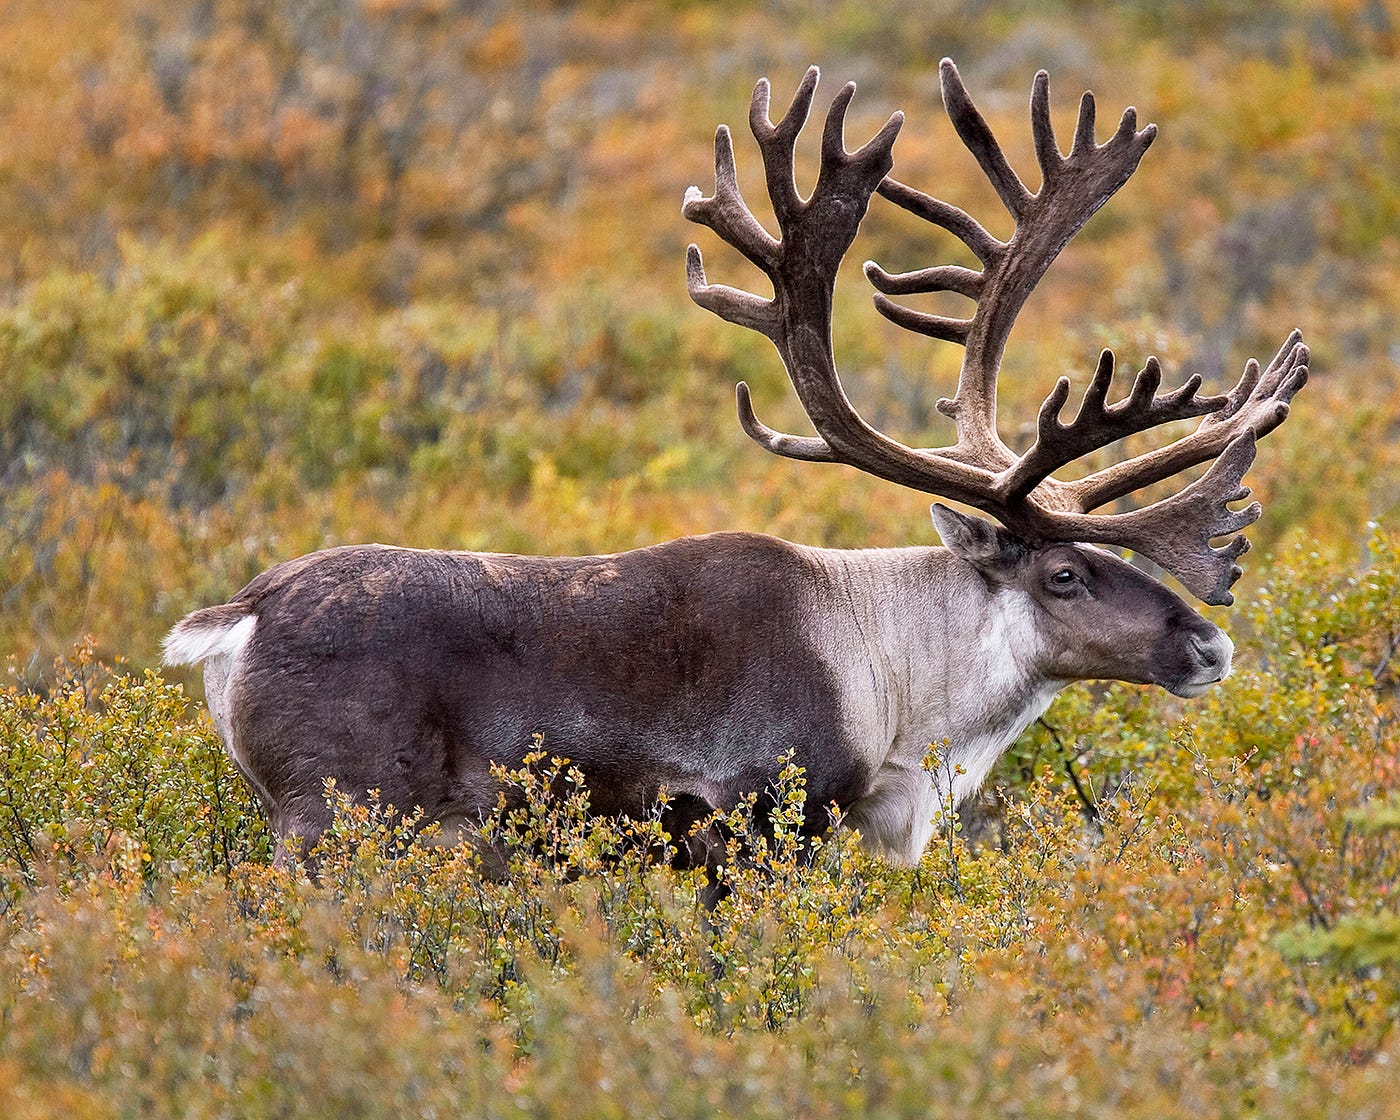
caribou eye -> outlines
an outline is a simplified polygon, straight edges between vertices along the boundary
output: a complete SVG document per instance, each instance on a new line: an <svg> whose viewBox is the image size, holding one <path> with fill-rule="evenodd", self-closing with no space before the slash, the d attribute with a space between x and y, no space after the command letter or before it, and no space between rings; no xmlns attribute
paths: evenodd
<svg viewBox="0 0 1400 1120"><path fill-rule="evenodd" d="M1076 572L1071 568L1065 567L1057 570L1050 576L1050 583L1052 587L1061 590L1067 589L1079 581Z"/></svg>

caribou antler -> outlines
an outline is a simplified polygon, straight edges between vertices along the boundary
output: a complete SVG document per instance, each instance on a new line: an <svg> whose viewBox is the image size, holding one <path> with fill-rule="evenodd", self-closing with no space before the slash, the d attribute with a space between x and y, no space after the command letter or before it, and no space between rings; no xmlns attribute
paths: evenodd
<svg viewBox="0 0 1400 1120"><path fill-rule="evenodd" d="M751 214L738 189L731 136L726 125L716 130L716 189L710 198L693 185L686 192L682 213L690 220L709 227L766 273L775 288L773 299L707 282L698 246L688 246L687 285L694 302L729 321L757 330L775 343L800 401L819 435L815 438L778 433L756 419L746 383L736 387L740 419L746 432L771 452L806 461L842 462L897 483L976 505L991 477L984 468L907 448L870 427L851 406L839 382L829 334L835 275L875 192L892 165L891 149L904 117L895 112L875 137L855 153L846 152L843 141L844 118L856 86L849 82L837 95L827 115L817 182L809 199L801 200L793 178L793 146L810 110L819 74L815 66L808 70L783 118L775 126L769 117L769 82L758 81L751 102L750 125L758 145L781 238L775 241Z"/></svg>
<svg viewBox="0 0 1400 1120"><path fill-rule="evenodd" d="M776 126L768 118L768 83L758 83L749 114L782 238L768 236L738 194L729 130L716 133L716 194L708 199L690 187L682 213L708 226L766 272L775 287L773 300L706 282L698 247L688 249L688 286L696 302L731 321L759 330L775 342L817 437L783 435L755 417L746 384L738 387L740 419L747 434L774 453L809 461L842 462L891 481L981 508L1027 539L1096 542L1130 548L1152 558L1207 603L1228 603L1247 541L1238 536L1217 549L1210 541L1238 532L1260 516L1258 503L1233 511L1228 505L1249 495L1240 482L1254 455L1254 442L1287 418L1290 400L1306 381L1308 352L1295 330L1264 373L1252 359L1229 394L1202 397L1198 375L1162 394L1159 363L1150 357L1124 400L1108 404L1115 360L1105 350L1072 422L1059 419L1070 392L1068 379L1060 378L1040 410L1035 444L1017 457L996 431L996 385L1007 337L1023 304L1060 250L1133 173L1156 132L1151 124L1139 131L1131 108L1105 144L1096 144L1093 95L1084 94L1070 152L1061 155L1050 120L1048 76L1036 74L1031 100L1032 131L1043 183L1035 194L1024 187L949 61L940 69L944 99L953 124L1016 222L1011 239L1001 242L964 211L885 176L902 116L896 112L874 139L853 154L845 152L841 129L855 86L843 87L827 116L817 188L804 203L792 179L793 146L812 103L818 71L809 69L787 113ZM981 270L945 265L897 275L866 263L878 310L900 326L965 346L956 395L937 404L957 425L956 443L937 449L910 449L870 427L847 400L837 375L830 337L831 297L837 270L876 189L883 197L956 235L979 258ZM1120 439L1169 422L1203 417L1193 434L1070 483L1054 480L1052 472ZM1090 510L1212 459L1205 475L1169 498L1127 513L1101 515ZM923 313L886 297L948 290L976 301L974 314L965 319Z"/></svg>

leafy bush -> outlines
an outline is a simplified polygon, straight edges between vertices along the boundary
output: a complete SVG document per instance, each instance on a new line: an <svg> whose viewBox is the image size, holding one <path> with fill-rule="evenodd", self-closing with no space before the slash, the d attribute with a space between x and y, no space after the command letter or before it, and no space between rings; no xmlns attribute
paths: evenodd
<svg viewBox="0 0 1400 1120"><path fill-rule="evenodd" d="M14 660L0 703L0 1115L641 1115L1368 1116L1392 1113L1397 986L1395 713L1400 539L1394 536L1400 388L1394 344L1397 41L1392 14L1347 0L1099 5L1087 54L1084 3L670 4L77 0L0 6L0 200L0 653ZM341 790L315 878L273 869L257 807L180 685L151 674L161 633L187 609L221 601L268 564L326 545L367 540L528 552L605 552L715 528L748 528L839 547L933 542L923 499L847 472L763 456L733 423L733 382L748 380L763 418L790 431L805 423L765 339L718 327L684 298L682 191L708 174L714 124L738 124L757 74L786 89L808 61L859 83L852 138L904 107L897 174L981 215L998 205L975 161L953 142L929 79L943 53L957 56L1018 170L1034 173L1024 110L1030 73L1052 71L1057 122L1090 84L1108 107L1136 102L1163 130L1136 179L1066 252L1020 318L1000 388L1003 436L1023 447L1054 371L1081 378L1105 343L1134 365L1151 352L1215 390L1298 322L1313 345L1315 379L1249 474L1266 507L1232 625L1240 650L1232 679L1191 705L1152 690L1081 685L1066 692L915 870L870 861L845 831L802 844L803 775L786 773L760 827L744 805L727 820L729 896L708 916L697 880L659 860L661 820L596 821L568 764L547 754L501 780L510 802L467 848L410 843L420 823ZM853 268L836 290L833 331L851 397L871 421L911 444L944 442L958 354L879 321ZM876 200L857 250L899 270L947 260L947 238ZM707 245L717 273L743 279L742 263ZM740 156L747 197L761 198L757 161Z"/></svg>
<svg viewBox="0 0 1400 1120"><path fill-rule="evenodd" d="M501 778L501 813L457 847L422 842L421 821L331 788L337 818L318 846L315 878L271 868L254 808L181 691L152 676L111 676L80 650L44 697L12 684L4 695L3 855L9 907L0 922L0 1104L9 1113L323 1115L328 1102L355 1115L397 1108L503 1114L847 1115L996 1109L1012 1115L1372 1114L1397 1048L1396 809L1400 794L1387 674L1357 675L1388 649L1397 549L1378 532L1365 570L1349 575L1303 554L1275 567L1277 586L1292 586L1302 568L1327 592L1299 620L1296 602L1268 589L1247 606L1258 630L1240 649L1241 670L1186 716L1147 690L1111 689L1097 714L1081 694L1048 715L1062 745L1021 748L994 824L972 843L956 828L934 843L918 868L898 871L868 858L841 829L812 844L797 833L807 811L802 771L789 767L756 823L752 803L726 816L728 895L709 918L698 900L701 875L669 868L659 817L627 822L591 817L585 787L568 763L541 751ZM1317 698L1285 717L1279 690ZM1113 715L1159 733L1108 733Z"/></svg>
<svg viewBox="0 0 1400 1120"><path fill-rule="evenodd" d="M0 878L9 903L23 897L24 889L58 876L60 881L122 867L131 859L146 881L162 876L226 874L249 859L267 858L268 837L248 789L234 771L207 722L194 720L181 687L167 684L150 671L138 677L117 675L94 661L90 645L75 650L57 687L44 696L11 684L0 692Z"/></svg>

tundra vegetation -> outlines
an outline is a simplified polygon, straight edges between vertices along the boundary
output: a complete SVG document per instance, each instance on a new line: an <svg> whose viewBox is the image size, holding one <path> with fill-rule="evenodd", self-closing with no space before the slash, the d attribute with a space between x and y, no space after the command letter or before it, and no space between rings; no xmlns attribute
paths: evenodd
<svg viewBox="0 0 1400 1120"><path fill-rule="evenodd" d="M1400 29L1383 5L1343 1L1094 6L1078 4L638 4L19 0L0 9L0 543L0 648L9 658L0 714L0 1105L2 1115L930 1115L1113 1116L1390 1115L1400 1047L1400 836L1395 713L1400 620L1400 535L1394 527L1400 406L1395 296L1400 289ZM790 89L810 61L861 84L850 131L869 136L901 106L900 172L981 215L999 205L937 106L937 61L957 57L1016 166L1034 166L1025 124L1025 76L1043 65L1063 92L1093 87L1106 107L1133 104L1162 130L1139 175L1065 252L1023 313L1002 374L1002 416L1032 426L1049 374L1087 380L1100 344L1229 386L1245 356L1269 354L1292 325L1307 330L1315 376L1296 418L1266 441L1248 479L1266 507L1233 609L1211 613L1238 641L1236 672L1194 702L1128 686L1068 689L993 772L987 794L914 869L889 868L836 832L803 853L804 774L788 768L771 837L751 834L741 807L729 827L750 848L713 923L700 921L696 878L653 863L658 823L594 820L568 764L549 750L508 776L521 807L489 827L514 843L510 876L484 878L471 851L404 844L410 823L326 790L338 810L314 880L272 867L270 838L203 713L195 677L155 675L159 635L189 608L220 601L272 561L356 540L548 553L614 551L690 532L739 527L837 547L934 542L921 499L839 468L792 464L756 450L733 421L732 383L746 379L766 420L802 430L780 366L763 338L720 327L685 297L681 194L707 177L713 123L736 120L759 73ZM833 331L868 419L912 443L936 443L957 356L884 323L857 281L839 287ZM946 255L947 238L888 206L874 206L854 251L872 259ZM763 197L752 159L739 167L747 198ZM714 273L743 277L743 261L717 251Z"/></svg>

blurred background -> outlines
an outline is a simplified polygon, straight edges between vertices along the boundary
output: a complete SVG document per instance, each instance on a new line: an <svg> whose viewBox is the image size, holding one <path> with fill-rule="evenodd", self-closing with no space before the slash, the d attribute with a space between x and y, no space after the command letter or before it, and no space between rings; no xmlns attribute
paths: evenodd
<svg viewBox="0 0 1400 1120"><path fill-rule="evenodd" d="M1195 371L1222 392L1252 355L1266 361L1296 325L1312 344L1314 377L1287 425L1264 442L1249 481L1265 504L1243 590L1267 575L1269 551L1299 539L1340 564L1359 564L1371 521L1394 522L1400 417L1400 175L1400 14L1377 0L1130 2L928 0L732 3L515 3L427 0L12 0L0 8L0 649L32 681L86 633L104 657L154 664L161 634L188 609L225 600L262 567L318 547L360 541L541 553L620 550L691 532L746 528L839 547L935 542L925 498L838 468L776 459L747 440L734 418L733 382L747 378L765 421L795 431L805 425L769 343L693 307L684 290L684 246L699 240L713 280L751 287L756 274L679 212L686 185L713 186L713 127L733 124L745 195L762 215L761 177L745 121L754 79L767 74L782 105L810 62L823 68L818 108L849 78L861 86L847 125L852 148L901 107L909 118L894 151L898 178L966 208L1002 237L1011 223L941 110L936 67L949 54L1023 177L1037 184L1026 109L1033 72L1049 69L1056 124L1067 138L1081 90L1097 92L1101 138L1128 104L1161 130L1139 171L1049 270L1014 332L1002 376L1002 435L1023 447L1040 401L1061 373L1083 385L1103 345L1133 370L1157 353L1173 384ZM850 397L870 421L906 443L938 445L952 433L932 404L954 389L960 349L900 331L875 314L858 263L870 257L897 271L968 259L956 240L877 199L838 284L835 343ZM816 136L805 135L798 170L811 184Z"/></svg>

